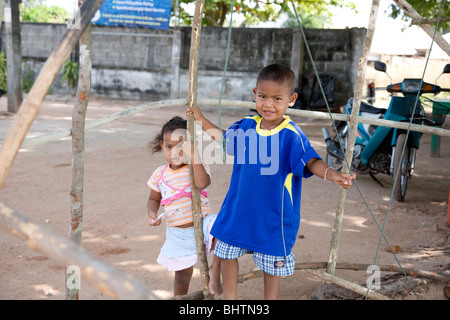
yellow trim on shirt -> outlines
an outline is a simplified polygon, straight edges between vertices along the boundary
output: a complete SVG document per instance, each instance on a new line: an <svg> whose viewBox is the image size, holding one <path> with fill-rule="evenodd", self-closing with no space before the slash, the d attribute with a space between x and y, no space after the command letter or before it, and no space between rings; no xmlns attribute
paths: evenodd
<svg viewBox="0 0 450 320"><path fill-rule="evenodd" d="M274 135L278 133L285 128L290 130L298 134L297 130L292 126L290 117L288 116L284 116L285 118L283 122L278 126L276 128L267 130L268 129L261 129L261 123L263 118L259 115L254 115L256 116L248 116L244 118L248 119L252 119L257 123L256 128L257 133L262 136L269 136Z"/></svg>
<svg viewBox="0 0 450 320"><path fill-rule="evenodd" d="M291 203L293 203L292 192L292 181L293 173L289 173L286 178L284 185L289 193L291 199Z"/></svg>

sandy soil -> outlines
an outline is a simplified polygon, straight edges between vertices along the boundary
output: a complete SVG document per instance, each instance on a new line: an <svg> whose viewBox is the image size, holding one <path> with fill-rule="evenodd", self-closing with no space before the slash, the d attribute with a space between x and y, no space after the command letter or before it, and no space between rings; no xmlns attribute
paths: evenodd
<svg viewBox="0 0 450 320"><path fill-rule="evenodd" d="M162 124L174 115L184 115L184 107L145 112L87 132L85 169L83 247L98 257L140 280L162 298L169 298L172 294L173 272L168 272L155 261L164 240L164 227L149 227L146 222L147 179L156 167L164 163L161 154L152 155L147 148L148 141L152 139ZM424 135L417 158L415 174L408 187L407 198L404 203L393 202L386 218L392 183L390 176L377 176L387 186L383 189L368 176L358 176L357 183L372 212L372 216L357 189L353 188L348 192L340 241L338 262L374 264L380 236L374 218L381 226L387 218L385 234L391 246L399 246L400 252L396 255L402 265L435 272L446 272L450 269L449 242L450 229L447 225L450 167L450 138L441 138L441 158L430 158L430 135ZM8 205L40 224L44 224L63 236L67 235L69 224L71 161L71 139L66 139L20 150L0 196ZM0 227L0 299L20 299L45 300L64 299L65 285L64 273L66 266L29 248L5 228ZM327 262L329 254L331 231L333 225L338 189L334 184L313 177L304 181L302 200L302 219L297 242L293 250L298 262ZM70 127L73 98L66 96L48 96L29 134L31 136ZM280 299L310 300L314 290L323 281L300 269L292 276L282 280ZM231 165L212 165L212 184L209 189L213 211L218 211L227 190L231 169ZM87 115L89 121L141 103L136 101L109 101L91 97ZM321 156L325 156L325 146L321 133L321 127L330 124L325 121L293 117L309 137ZM414 287L420 299L447 299L443 293L446 283L423 278ZM239 298L244 299L263 299L263 284L260 278L247 281L239 285ZM6 98L0 99L0 142L4 138L15 116L6 114ZM366 271L336 270L336 276L364 285L369 275ZM110 299L92 287L82 278L80 299ZM223 127L227 126L251 111L225 108L222 117ZM387 251L387 244L383 239L375 264L397 264L392 253ZM240 258L240 273L253 270L254 265L250 256ZM395 299L417 299L410 289L406 289L391 297ZM199 273L197 267L189 291L193 292L201 289ZM217 123L218 114L216 108L204 108L204 113ZM450 129L450 120L443 126ZM382 271L382 276L390 274Z"/></svg>

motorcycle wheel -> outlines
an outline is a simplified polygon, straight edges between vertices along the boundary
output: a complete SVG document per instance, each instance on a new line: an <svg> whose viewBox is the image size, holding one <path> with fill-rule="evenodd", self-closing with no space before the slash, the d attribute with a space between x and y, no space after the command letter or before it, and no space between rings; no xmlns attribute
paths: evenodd
<svg viewBox="0 0 450 320"><path fill-rule="evenodd" d="M409 178L410 162L409 164L410 154L410 149L407 145L404 152L403 158L401 157L402 153L405 143L407 143L406 138L406 134L403 133L398 136L397 141L396 150L394 158L394 173L393 178L397 177L397 173L399 170L397 181L394 190L394 198L399 202L403 202L405 198L406 193L407 185Z"/></svg>
<svg viewBox="0 0 450 320"><path fill-rule="evenodd" d="M342 169L344 162L344 160L331 154L332 153L327 152L326 159L326 163L331 167L340 172ZM339 137L337 135L333 140L333 145L340 149ZM341 137L342 140L341 140L344 145L346 145L346 137Z"/></svg>
<svg viewBox="0 0 450 320"><path fill-rule="evenodd" d="M334 156L333 156L329 153L327 153L326 157L326 161L328 165L329 166L340 172L342 168L343 164L343 161L340 159Z"/></svg>

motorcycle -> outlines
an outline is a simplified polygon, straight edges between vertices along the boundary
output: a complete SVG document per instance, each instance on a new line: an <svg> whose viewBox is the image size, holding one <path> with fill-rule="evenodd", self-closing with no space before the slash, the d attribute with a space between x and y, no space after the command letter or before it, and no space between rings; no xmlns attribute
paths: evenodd
<svg viewBox="0 0 450 320"><path fill-rule="evenodd" d="M382 183L373 175L380 173L389 175L395 178L399 170L398 179L394 189L394 198L400 202L404 202L408 180L412 177L414 169L417 151L422 133L411 130L407 136L406 130L359 123L357 129L357 133L351 165L351 171L361 174L368 174L383 187ZM426 117L421 101L418 97L425 93L431 93L435 95L444 91L450 93L450 89L442 88L437 85L424 82L420 79L404 79L402 82L391 84L385 88L376 88L392 93L400 93L404 96L396 96L392 95L388 109L378 108L361 100L359 116L364 116L402 122L410 122L412 116L412 124L433 125L437 123ZM346 121L335 121L336 135L332 140L327 127L322 128L323 135L327 146L326 163L340 172L345 162L345 152L347 145L349 127ZM350 116L353 106L353 98L350 98L341 112ZM374 63L376 70L387 74L386 69L386 64L378 61ZM450 73L450 64L446 64L441 75Z"/></svg>

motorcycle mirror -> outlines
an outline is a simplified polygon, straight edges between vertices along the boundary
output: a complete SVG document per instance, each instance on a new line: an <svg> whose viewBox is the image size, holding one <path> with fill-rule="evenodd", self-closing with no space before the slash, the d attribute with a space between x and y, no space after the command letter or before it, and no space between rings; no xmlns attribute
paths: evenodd
<svg viewBox="0 0 450 320"><path fill-rule="evenodd" d="M437 77L435 81L435 85L437 85L437 82L440 77L444 74L446 74L450 73L450 64L449 64L445 65L445 66L442 73Z"/></svg>
<svg viewBox="0 0 450 320"><path fill-rule="evenodd" d="M386 64L380 61L375 61L374 66L374 67L377 71L386 72L387 68L386 70Z"/></svg>
<svg viewBox="0 0 450 320"><path fill-rule="evenodd" d="M444 67L443 72L444 73L450 73L450 64L448 64Z"/></svg>
<svg viewBox="0 0 450 320"><path fill-rule="evenodd" d="M387 72L386 73L387 68L385 63L380 61L375 61L374 66L374 68L378 71L384 72L390 79L391 81L391 85L392 83L392 79Z"/></svg>

